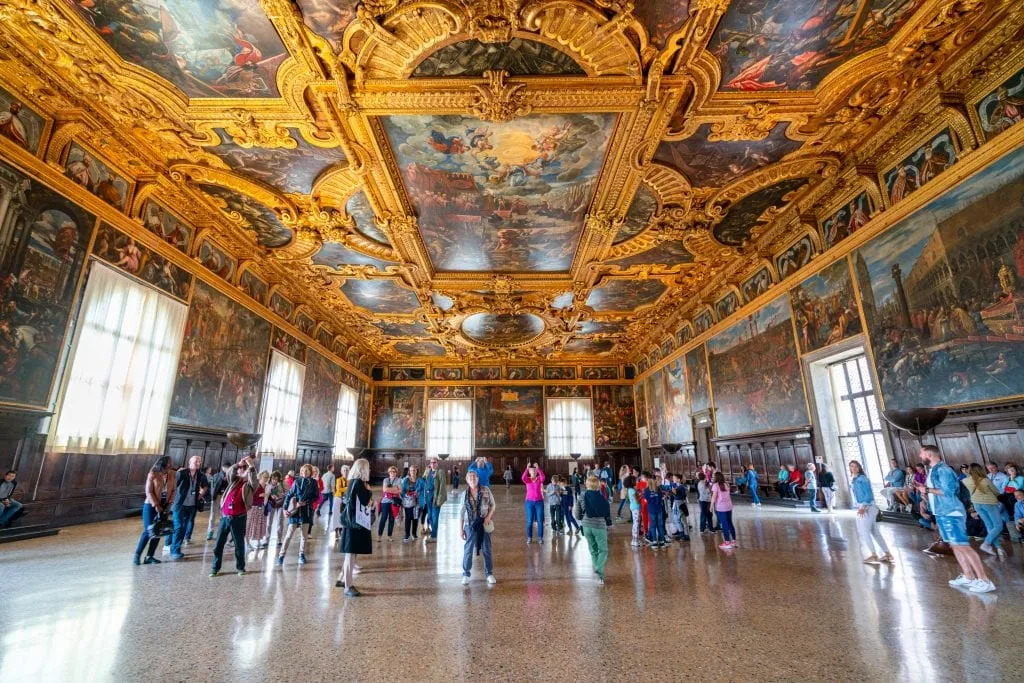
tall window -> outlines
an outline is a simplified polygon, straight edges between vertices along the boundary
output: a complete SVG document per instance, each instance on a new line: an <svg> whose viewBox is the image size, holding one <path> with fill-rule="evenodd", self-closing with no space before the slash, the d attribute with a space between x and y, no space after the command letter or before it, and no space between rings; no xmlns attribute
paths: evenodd
<svg viewBox="0 0 1024 683"><path fill-rule="evenodd" d="M884 438L877 402L866 356L862 354L831 365L830 371L835 407L837 412L840 444L845 461L856 460L861 462L870 480L880 484L884 475L888 470Z"/></svg>
<svg viewBox="0 0 1024 683"><path fill-rule="evenodd" d="M264 408L261 428L262 436L259 451L281 457L295 456L297 448L297 434L305 369L301 363L273 349L272 353L264 402Z"/></svg>
<svg viewBox="0 0 1024 683"><path fill-rule="evenodd" d="M163 454L166 428L187 310L185 305L96 261L92 267L74 340L68 382L56 427L54 449L61 452L137 454Z"/></svg>
<svg viewBox="0 0 1024 683"><path fill-rule="evenodd" d="M355 446L357 433L357 414L358 396L356 391L346 385L341 385L337 407L334 452L334 457L348 459L353 457L348 449Z"/></svg>
<svg viewBox="0 0 1024 683"><path fill-rule="evenodd" d="M566 398L562 399L547 399L547 437L548 457L568 457L573 453L580 453L583 457L594 456L594 430L591 400L584 398Z"/></svg>
<svg viewBox="0 0 1024 683"><path fill-rule="evenodd" d="M470 458L472 449L472 400L450 400L428 400L427 457L447 453L453 458Z"/></svg>

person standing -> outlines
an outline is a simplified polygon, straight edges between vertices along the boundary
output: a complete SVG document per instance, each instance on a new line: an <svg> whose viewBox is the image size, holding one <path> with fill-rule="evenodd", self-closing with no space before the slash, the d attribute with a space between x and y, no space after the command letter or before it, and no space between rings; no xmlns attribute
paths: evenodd
<svg viewBox="0 0 1024 683"><path fill-rule="evenodd" d="M605 582L605 568L608 556L608 528L612 525L610 504L599 492L601 482L597 477L591 476L586 481L586 490L581 497L576 499L575 508L575 516L579 518L582 526L584 536L587 542L595 573L602 586Z"/></svg>
<svg viewBox="0 0 1024 683"><path fill-rule="evenodd" d="M221 515L213 555L210 577L215 577L219 575L225 547L229 534L233 540L237 575L245 576L246 553L245 548L245 535L248 509L252 505L253 495L258 483L252 456L247 456L229 469L226 475L227 486L220 502Z"/></svg>
<svg viewBox="0 0 1024 683"><path fill-rule="evenodd" d="M267 499L270 509L266 533L262 545L267 548L271 534L276 522L277 532L277 546L281 547L285 535L283 507L286 490L283 485L281 472L276 470L271 473Z"/></svg>
<svg viewBox="0 0 1024 683"><path fill-rule="evenodd" d="M171 508L174 524L174 528L170 550L170 559L179 560L184 558L181 548L184 541L190 541L199 502L205 494L209 484L206 476L201 469L202 456L195 455L189 458L188 467L180 470L176 473L175 494Z"/></svg>
<svg viewBox="0 0 1024 683"><path fill-rule="evenodd" d="M647 506L649 523L647 536L651 547L655 549L664 548L667 544L665 538L664 510L662 496L657 480L643 491Z"/></svg>
<svg viewBox="0 0 1024 683"><path fill-rule="evenodd" d="M336 504L331 526L335 529L335 541L340 541L342 530L341 517L342 501L347 492L348 480L350 469L350 465L343 465L335 481L334 492L334 496Z"/></svg>
<svg viewBox="0 0 1024 683"><path fill-rule="evenodd" d="M750 463L747 468L746 475L746 484L750 495L752 499L752 506L757 507L761 507L761 502L759 496L759 483L758 474L753 463Z"/></svg>
<svg viewBox="0 0 1024 683"><path fill-rule="evenodd" d="M354 462L348 473L348 489L345 497L339 500L339 507L344 510L341 516L342 530L340 550L343 554L343 566L335 586L344 589L346 597L357 597L361 595L354 585L353 580L357 567L355 560L357 555L372 555L372 533L369 520L369 514L372 498L372 493L366 483L369 476L369 464L366 459L360 458ZM364 511L366 520L360 520L359 510ZM365 521L365 526L359 521Z"/></svg>
<svg viewBox="0 0 1024 683"><path fill-rule="evenodd" d="M414 465L409 468L407 476L402 479L400 486L401 491L400 499L403 510L405 529L403 543L408 543L418 538L417 528L419 519L419 507L425 496L425 488L426 482L418 476L418 467Z"/></svg>
<svg viewBox="0 0 1024 683"><path fill-rule="evenodd" d="M321 512L326 506L327 512L325 527L325 533L329 533L331 529L331 522L334 511L334 495L337 478L335 471L335 466L333 463L328 466L327 470L321 477L323 496L323 500L317 510L317 516L321 516Z"/></svg>
<svg viewBox="0 0 1024 683"><path fill-rule="evenodd" d="M434 473L431 503L429 510L429 516L430 532L429 536L425 536L425 542L436 542L439 529L439 523L440 509L447 501L447 473L439 467L439 463L437 458L431 458L429 462L430 471Z"/></svg>
<svg viewBox="0 0 1024 683"><path fill-rule="evenodd" d="M921 446L920 458L930 466L924 486L918 486L918 492L926 497L942 539L951 546L962 572L958 577L949 581L950 585L958 588L963 587L974 593L994 592L995 586L988 577L978 554L970 545L966 530L966 511L958 496L960 483L955 473L942 459L938 448L931 446Z"/></svg>
<svg viewBox="0 0 1024 683"><path fill-rule="evenodd" d="M506 489L506 491L509 491L513 480L513 473L511 465L507 465L504 471L504 478Z"/></svg>
<svg viewBox="0 0 1024 683"><path fill-rule="evenodd" d="M522 481L526 486L526 496L524 505L526 514L526 526L527 544L532 543L533 531L533 524L536 523L538 542L543 543L544 517L544 494L543 487L545 476L537 463L532 463L527 467L522 476Z"/></svg>
<svg viewBox="0 0 1024 683"><path fill-rule="evenodd" d="M451 477L452 481L452 485L453 491L457 491L459 486L459 469L457 466L453 468L453 470Z"/></svg>
<svg viewBox="0 0 1024 683"><path fill-rule="evenodd" d="M971 504L984 524L987 534L980 549L987 554L1005 557L1005 552L1001 546L1000 539L1004 524L1002 513L1003 508L998 499L998 491L982 467L976 463L969 466L969 475L963 482L971 497Z"/></svg>
<svg viewBox="0 0 1024 683"><path fill-rule="evenodd" d="M481 457L476 458L467 470L467 476L469 471L476 471L479 478L480 486L489 489L490 485L490 479L493 474L493 466L486 457Z"/></svg>
<svg viewBox="0 0 1024 683"><path fill-rule="evenodd" d="M24 506L12 497L17 488L16 471L12 469L6 472L4 478L0 483L0 528L4 528L10 524L16 517L18 513Z"/></svg>
<svg viewBox="0 0 1024 683"><path fill-rule="evenodd" d="M731 499L730 487L726 482L722 472L715 472L711 505L715 511L723 537L723 543L719 545L720 548L728 550L737 548L736 535L732 520L733 506Z"/></svg>
<svg viewBox="0 0 1024 683"><path fill-rule="evenodd" d="M485 573L488 585L494 585L496 581L493 571L493 560L491 536L493 531L493 517L495 510L494 498L489 488L480 485L477 472L471 469L466 474L467 488L461 508L460 517L461 536L464 541L463 574L462 585L469 585L474 553L483 555ZM538 525L542 529L543 521ZM541 473L541 483L544 475Z"/></svg>
<svg viewBox="0 0 1024 683"><path fill-rule="evenodd" d="M399 505L401 493L401 481L398 477L397 467L391 465L388 469L388 475L382 483L382 495L380 503L380 511L378 527L378 541L382 538L386 524L388 535L388 541L391 542L396 518L395 507Z"/></svg>
<svg viewBox="0 0 1024 683"><path fill-rule="evenodd" d="M160 560L153 557L161 538L153 533L153 527L165 512L163 496L167 486L170 456L161 456L152 467L147 476L145 487L145 500L142 511L143 530L138 542L134 555L133 564L159 564ZM145 560L140 562L142 553L148 545L148 550Z"/></svg>
<svg viewBox="0 0 1024 683"><path fill-rule="evenodd" d="M711 484L707 481L705 472L698 473L697 489L700 514L700 533L713 533L716 531L711 511L711 504L713 493L711 489Z"/></svg>
<svg viewBox="0 0 1024 683"><path fill-rule="evenodd" d="M299 476L294 481L284 499L284 513L288 521L288 529L276 561L277 566L283 566L286 553L292 537L297 532L299 536L299 552L298 565L306 564L305 547L307 534L303 533L302 526L311 522L313 518L313 506L319 497L318 480L313 476L314 468L308 464L304 464L299 471Z"/></svg>
<svg viewBox="0 0 1024 683"><path fill-rule="evenodd" d="M816 506L818 489L818 482L814 462L807 463L806 472L804 476L804 486L808 493L810 509L810 511L816 513L821 512Z"/></svg>
<svg viewBox="0 0 1024 683"><path fill-rule="evenodd" d="M818 478L818 482L823 495L828 514L834 514L835 482L835 477L824 463L820 464L821 473Z"/></svg>
<svg viewBox="0 0 1024 683"><path fill-rule="evenodd" d="M432 507L432 501L436 471L430 467L430 461L428 461L427 469L420 478L423 483L423 490L419 500L418 515L419 529L423 536L424 540L429 537L430 508Z"/></svg>
<svg viewBox="0 0 1024 683"><path fill-rule="evenodd" d="M867 553L863 561L868 564L893 563L893 558L890 553L888 547L877 526L878 509L875 502L872 486L865 473L861 464L855 460L850 460L849 465L852 492L854 503L857 507L857 516L856 523L862 551ZM882 553L880 558L878 552Z"/></svg>
<svg viewBox="0 0 1024 683"><path fill-rule="evenodd" d="M267 500L270 488L270 474L267 470L258 474L258 483L253 493L252 501L247 514L247 520L245 532L249 550L256 551L260 549L268 532L269 525L270 507Z"/></svg>

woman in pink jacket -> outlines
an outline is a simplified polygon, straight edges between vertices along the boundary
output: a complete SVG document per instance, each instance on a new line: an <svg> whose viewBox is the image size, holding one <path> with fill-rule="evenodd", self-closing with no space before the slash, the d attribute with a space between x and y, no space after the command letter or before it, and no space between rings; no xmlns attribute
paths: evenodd
<svg viewBox="0 0 1024 683"><path fill-rule="evenodd" d="M533 463L523 472L522 481L526 486L526 496L525 503L527 544L532 543L532 524L536 520L538 543L543 543L544 517L544 505L543 486L545 479L545 475L540 469L537 463Z"/></svg>

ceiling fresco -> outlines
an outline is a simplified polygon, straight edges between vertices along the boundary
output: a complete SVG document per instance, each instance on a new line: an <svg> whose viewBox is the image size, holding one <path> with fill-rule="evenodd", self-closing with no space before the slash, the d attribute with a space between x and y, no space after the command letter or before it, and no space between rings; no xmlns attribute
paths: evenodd
<svg viewBox="0 0 1024 683"><path fill-rule="evenodd" d="M103 221L135 241L160 248L180 268L197 263L267 306L302 344L328 343L345 351L347 369L388 363L546 366L600 356L600 366L640 362L671 338L684 342L718 325L711 313L745 306L830 249L843 249L897 202L921 201L918 189L970 164L972 149L985 140L1005 140L1021 119L1024 59L1008 45L1024 24L1024 3L953 0L562 0L33 0L0 0L0 143L17 151L31 175L79 184Z"/></svg>

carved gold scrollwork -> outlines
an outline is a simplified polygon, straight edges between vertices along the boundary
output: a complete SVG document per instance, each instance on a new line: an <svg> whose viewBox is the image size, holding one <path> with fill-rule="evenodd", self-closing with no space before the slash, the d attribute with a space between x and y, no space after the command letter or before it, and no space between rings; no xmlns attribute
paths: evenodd
<svg viewBox="0 0 1024 683"><path fill-rule="evenodd" d="M482 120L494 122L505 122L528 115L532 110L532 106L527 103L523 90L527 85L521 82L512 84L507 82L508 72L500 70L486 70L483 75L487 80L487 86L475 85L478 93L471 104L469 110L472 115Z"/></svg>
<svg viewBox="0 0 1024 683"><path fill-rule="evenodd" d="M228 111L234 121L225 125L224 130L239 147L246 148L254 147L295 149L299 145L285 126L275 122L258 122L254 114L250 111L236 108Z"/></svg>

